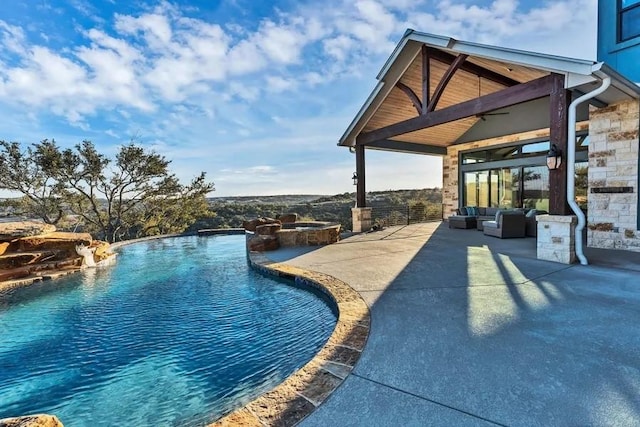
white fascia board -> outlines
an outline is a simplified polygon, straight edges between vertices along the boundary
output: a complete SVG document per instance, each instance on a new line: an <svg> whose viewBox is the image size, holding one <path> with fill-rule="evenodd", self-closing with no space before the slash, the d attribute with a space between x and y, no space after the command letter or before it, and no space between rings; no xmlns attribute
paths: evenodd
<svg viewBox="0 0 640 427"><path fill-rule="evenodd" d="M636 99L640 98L640 86L637 84L631 81L603 62L593 64L592 71L593 75L594 75L601 79L605 76L611 77L612 81L612 85L630 97Z"/></svg>
<svg viewBox="0 0 640 427"><path fill-rule="evenodd" d="M591 74L587 75L572 73L568 73L565 77L565 89L570 89L598 81L599 79Z"/></svg>

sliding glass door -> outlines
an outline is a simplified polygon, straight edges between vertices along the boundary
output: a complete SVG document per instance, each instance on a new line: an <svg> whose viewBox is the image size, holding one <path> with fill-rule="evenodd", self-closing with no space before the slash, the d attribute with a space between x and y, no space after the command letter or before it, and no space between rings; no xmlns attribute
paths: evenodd
<svg viewBox="0 0 640 427"><path fill-rule="evenodd" d="M464 205L469 206L473 206L509 208L519 207L520 201L520 189L519 178L520 173L518 168L503 168L501 169L494 169L475 172L469 172L464 174L465 189L465 196Z"/></svg>
<svg viewBox="0 0 640 427"><path fill-rule="evenodd" d="M464 206L486 206L504 208L532 208L548 211L549 203L549 172L546 166L529 166L525 167L505 168L464 173L465 191Z"/></svg>
<svg viewBox="0 0 640 427"><path fill-rule="evenodd" d="M488 206L490 189L489 188L489 171L481 171L479 172L470 172L464 174L465 190L466 199L465 202L465 206Z"/></svg>
<svg viewBox="0 0 640 427"><path fill-rule="evenodd" d="M549 207L549 169L545 166L522 167L523 201L522 207L548 211Z"/></svg>

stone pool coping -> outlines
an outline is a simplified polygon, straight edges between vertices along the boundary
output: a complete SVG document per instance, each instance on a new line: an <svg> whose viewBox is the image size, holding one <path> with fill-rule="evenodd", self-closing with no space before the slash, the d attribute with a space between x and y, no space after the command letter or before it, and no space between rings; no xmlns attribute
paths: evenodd
<svg viewBox="0 0 640 427"><path fill-rule="evenodd" d="M250 266L261 273L294 280L298 284L311 286L323 292L337 305L338 317L333 333L314 358L272 390L263 394L243 407L210 424L209 427L224 427L241 425L261 427L267 425L290 426L296 425L310 414L336 390L351 372L359 359L366 343L370 329L370 314L368 306L359 294L347 284L329 275L300 268L272 261L261 252L247 252Z"/></svg>

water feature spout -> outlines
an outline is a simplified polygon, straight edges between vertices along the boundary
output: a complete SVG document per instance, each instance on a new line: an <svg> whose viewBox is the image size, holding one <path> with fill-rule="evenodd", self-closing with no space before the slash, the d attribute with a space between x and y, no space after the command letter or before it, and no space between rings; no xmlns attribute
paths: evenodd
<svg viewBox="0 0 640 427"><path fill-rule="evenodd" d="M95 248L91 248L82 244L79 245L76 245L76 253L84 258L84 262L83 260L83 265L89 267L97 267L95 262L94 257Z"/></svg>

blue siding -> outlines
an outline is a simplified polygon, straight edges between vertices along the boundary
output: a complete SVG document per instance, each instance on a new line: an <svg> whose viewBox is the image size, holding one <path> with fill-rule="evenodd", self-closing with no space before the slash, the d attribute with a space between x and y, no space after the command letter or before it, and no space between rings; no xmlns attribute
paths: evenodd
<svg viewBox="0 0 640 427"><path fill-rule="evenodd" d="M640 82L640 37L618 43L617 30L617 0L598 0L598 43L597 50L598 60L606 63L631 80L636 82Z"/></svg>

